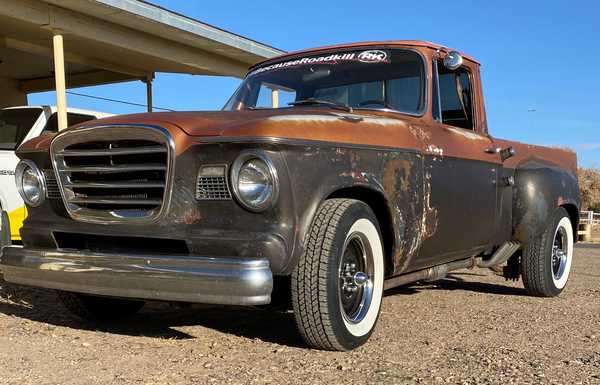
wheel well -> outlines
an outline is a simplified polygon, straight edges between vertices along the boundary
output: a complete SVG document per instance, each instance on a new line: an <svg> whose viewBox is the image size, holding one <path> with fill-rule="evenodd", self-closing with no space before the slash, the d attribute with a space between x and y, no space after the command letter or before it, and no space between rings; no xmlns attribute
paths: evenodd
<svg viewBox="0 0 600 385"><path fill-rule="evenodd" d="M380 192L366 187L350 187L338 190L329 195L326 199L337 198L343 198L360 200L370 206L378 220L383 242L386 270L386 276L393 268L393 261L392 257L395 244L392 217L385 198Z"/></svg>
<svg viewBox="0 0 600 385"><path fill-rule="evenodd" d="M579 225L579 211L576 205L572 204L567 204L560 206L562 207L567 211L573 227L574 241L576 242L578 238L577 234Z"/></svg>

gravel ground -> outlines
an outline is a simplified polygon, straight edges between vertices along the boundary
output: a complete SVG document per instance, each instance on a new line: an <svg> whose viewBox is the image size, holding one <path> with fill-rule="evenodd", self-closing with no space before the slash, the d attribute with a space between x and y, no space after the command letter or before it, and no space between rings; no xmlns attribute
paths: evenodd
<svg viewBox="0 0 600 385"><path fill-rule="evenodd" d="M323 352L306 349L297 335L290 313L254 308L233 308L196 306L177 310L165 304L148 304L136 318L123 323L104 325L79 321L67 315L52 292L0 284L0 384L193 384L216 383L331 384L335 383L438 384L600 384L600 245L584 244L577 247L570 283L558 299L528 298L519 282L513 283L494 276L487 270L461 271L435 283L409 286L389 291L384 299L383 311L375 333L367 345L348 353Z"/></svg>

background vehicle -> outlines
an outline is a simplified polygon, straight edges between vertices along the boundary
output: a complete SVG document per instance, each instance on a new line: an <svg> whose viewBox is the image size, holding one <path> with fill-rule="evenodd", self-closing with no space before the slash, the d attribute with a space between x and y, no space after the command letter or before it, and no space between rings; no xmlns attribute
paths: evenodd
<svg viewBox="0 0 600 385"><path fill-rule="evenodd" d="M19 159L15 154L16 149L23 142L44 134L56 134L58 131L56 111L56 106L21 106L15 107L0 109L0 211L5 210L8 214L11 226L11 237L13 241L20 242L20 236L19 232L26 214L26 208L16 189L14 181L14 171ZM68 112L68 124L76 124L86 121L111 116L110 114L70 108Z"/></svg>
<svg viewBox="0 0 600 385"><path fill-rule="evenodd" d="M508 279L522 278L530 295L557 296L565 287L569 274L579 210L576 155L569 151L530 145L494 138L488 133L478 62L464 55L427 42L402 41L352 44L293 53L255 66L222 111L162 113L122 116L85 123L55 136L29 140L18 150L17 184L32 209L22 231L24 248L5 247L0 262L6 281L60 290L65 307L81 317L105 318L129 315L140 309L145 299L247 305L269 304L273 290L290 289L297 326L308 345L329 350L349 350L367 341L377 322L384 289L420 280L435 280L458 268L493 267ZM61 195L43 199L46 180L55 180Z"/></svg>

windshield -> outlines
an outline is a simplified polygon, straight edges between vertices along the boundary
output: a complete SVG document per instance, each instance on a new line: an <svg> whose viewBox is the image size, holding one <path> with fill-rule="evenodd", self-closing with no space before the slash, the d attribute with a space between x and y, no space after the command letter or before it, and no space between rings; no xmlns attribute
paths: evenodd
<svg viewBox="0 0 600 385"><path fill-rule="evenodd" d="M0 110L0 150L14 150L18 147L34 124L39 117L42 110L38 108L24 108L20 109L8 109Z"/></svg>
<svg viewBox="0 0 600 385"><path fill-rule="evenodd" d="M337 107L379 109L390 109L409 114L420 114L424 107L424 62L416 52L399 49L363 49L325 53L270 64L256 68L248 74L242 84L223 108L230 111L246 109L289 108L304 105L315 105L331 108Z"/></svg>

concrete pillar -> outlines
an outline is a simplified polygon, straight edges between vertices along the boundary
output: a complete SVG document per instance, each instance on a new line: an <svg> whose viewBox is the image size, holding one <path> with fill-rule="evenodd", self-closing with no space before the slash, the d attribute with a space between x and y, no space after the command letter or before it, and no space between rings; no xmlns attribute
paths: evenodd
<svg viewBox="0 0 600 385"><path fill-rule="evenodd" d="M66 82L64 60L64 53L63 36L59 32L55 32L53 39L54 62L55 76L56 99L58 123L58 129L63 130L68 127L67 114L66 86Z"/></svg>
<svg viewBox="0 0 600 385"><path fill-rule="evenodd" d="M19 86L17 81L12 79L4 78L0 78L0 108L15 106L27 105L27 94L19 90Z"/></svg>

